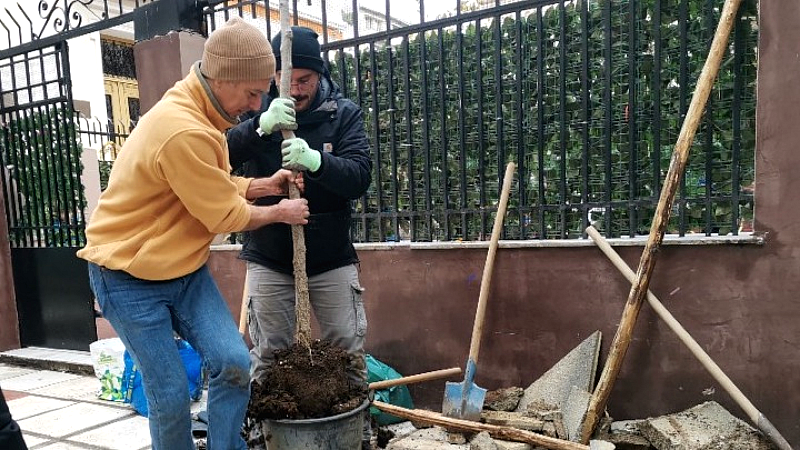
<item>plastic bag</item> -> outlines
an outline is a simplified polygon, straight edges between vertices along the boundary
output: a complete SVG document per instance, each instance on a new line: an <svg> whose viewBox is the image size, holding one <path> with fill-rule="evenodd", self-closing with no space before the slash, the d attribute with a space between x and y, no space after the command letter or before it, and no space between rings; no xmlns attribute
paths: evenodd
<svg viewBox="0 0 800 450"><path fill-rule="evenodd" d="M383 402L410 409L414 408L410 393L406 385L402 385L374 391L375 399ZM366 359L368 374L368 382L373 382L401 378L402 375L384 363L367 354ZM370 413L376 421L379 426L387 425L404 421L405 420L381 411L375 407L371 405Z"/></svg>
<svg viewBox="0 0 800 450"><path fill-rule="evenodd" d="M124 394L121 389L122 385L122 379L125 365L124 358L125 348L123 342L118 338L111 338L95 341L90 344L90 354L94 371L96 376L100 382L100 387L97 394L98 398L105 400L120 402L125 402Z"/></svg>
<svg viewBox="0 0 800 450"><path fill-rule="evenodd" d="M124 353L124 359L125 365L121 389L125 395L126 401L130 403L136 411L144 417L148 417L148 411L147 402L142 384L141 374L127 350ZM203 389L203 384L202 361L200 355L193 349L189 343L181 339L175 339L187 376L188 386L188 394L191 400L198 401L202 397Z"/></svg>

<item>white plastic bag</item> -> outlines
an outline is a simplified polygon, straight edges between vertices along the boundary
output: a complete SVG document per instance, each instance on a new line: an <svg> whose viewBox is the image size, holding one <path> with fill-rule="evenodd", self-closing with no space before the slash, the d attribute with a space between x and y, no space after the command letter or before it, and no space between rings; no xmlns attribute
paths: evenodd
<svg viewBox="0 0 800 450"><path fill-rule="evenodd" d="M122 378L125 366L124 358L125 346L119 338L111 338L96 341L90 344L90 354L95 374L99 380L101 385L98 391L98 398L105 400L120 402L126 402L125 396L122 390Z"/></svg>

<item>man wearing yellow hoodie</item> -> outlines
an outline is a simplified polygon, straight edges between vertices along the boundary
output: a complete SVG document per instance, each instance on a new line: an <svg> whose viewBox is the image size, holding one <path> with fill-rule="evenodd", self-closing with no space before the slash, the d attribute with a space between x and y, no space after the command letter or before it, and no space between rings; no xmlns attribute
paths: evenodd
<svg viewBox="0 0 800 450"><path fill-rule="evenodd" d="M141 372L148 409L153 450L194 450L187 380L173 333L177 333L200 353L209 376L208 405L208 449L213 450L239 450L247 448L240 434L249 397L249 355L237 326L206 265L213 237L220 233L250 230L272 223L305 224L309 214L306 199L284 200L270 206L256 206L249 201L266 196L285 196L292 181L302 187L302 180L285 169L267 178L244 178L231 176L225 131L237 123L236 117L249 110L257 109L275 73L275 59L268 41L260 30L235 17L207 38L201 60L142 118L122 149L86 231L87 244L77 255L89 261L89 280L103 314L113 326Z"/></svg>

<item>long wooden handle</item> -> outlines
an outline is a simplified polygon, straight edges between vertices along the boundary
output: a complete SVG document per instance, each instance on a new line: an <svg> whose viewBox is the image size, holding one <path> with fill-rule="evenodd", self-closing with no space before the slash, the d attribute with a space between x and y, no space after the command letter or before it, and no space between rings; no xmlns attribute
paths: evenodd
<svg viewBox="0 0 800 450"><path fill-rule="evenodd" d="M401 385L405 385L419 382L450 377L461 373L461 367L452 367L454 368L445 369L417 374L394 379L378 381L370 383L368 386L370 390L378 390Z"/></svg>
<svg viewBox="0 0 800 450"><path fill-rule="evenodd" d="M719 69L720 65L735 18L741 0L726 0L721 14L721 18L714 35L709 54L705 62L674 149L670 165L655 213L648 240L643 251L637 272L637 277L631 288L617 331L611 345L608 357L593 395L581 431L581 442L587 444L605 408L615 381L621 369L622 363L630 343L634 326L654 268L657 251L663 239L675 195L684 171L692 142Z"/></svg>
<svg viewBox="0 0 800 450"><path fill-rule="evenodd" d="M701 347L666 308L652 292L647 290L646 300L656 313L687 347L712 376L743 410L753 423L757 425L781 450L792 450L788 443L763 415ZM587 234L592 238L602 252L609 258L612 263L625 277L630 283L635 281L636 275L599 232L592 225L586 229ZM777 437L772 437L775 433L777 433Z"/></svg>
<svg viewBox="0 0 800 450"><path fill-rule="evenodd" d="M295 286L296 304L295 310L296 320L295 341L309 348L311 341L310 310L310 301L306 268L306 251L303 225L291 225L293 245L293 269ZM281 77L279 89L280 96L289 99L290 95L292 76L292 46L293 34L290 24L289 4L288 0L280 0L279 5L280 10L281 40ZM289 185L289 199L295 199L300 198L299 189L293 184ZM283 139L290 139L295 137L294 131L288 130L281 130ZM296 176L299 171L293 170Z"/></svg>
<svg viewBox="0 0 800 450"><path fill-rule="evenodd" d="M477 362L480 349L482 330L488 296L489 293L495 257L498 245L499 238L502 230L515 168L515 164L511 161L507 166L504 177L502 188L491 236L487 258L484 268L480 288L479 299L471 338L469 354L469 360Z"/></svg>
<svg viewBox="0 0 800 450"><path fill-rule="evenodd" d="M378 401L373 401L372 405L383 411L395 416L415 421L441 426L447 429L455 429L476 432L487 431L493 438L511 441L522 442L555 450L590 450L589 446L574 442L557 439L529 431L489 424L484 424L479 422L448 417L432 411L404 408Z"/></svg>

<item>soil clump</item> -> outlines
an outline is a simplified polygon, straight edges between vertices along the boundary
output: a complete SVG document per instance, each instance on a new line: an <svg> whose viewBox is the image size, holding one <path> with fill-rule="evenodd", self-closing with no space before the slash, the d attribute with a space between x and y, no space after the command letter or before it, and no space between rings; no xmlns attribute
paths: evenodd
<svg viewBox="0 0 800 450"><path fill-rule="evenodd" d="M366 388L348 379L347 370L352 357L343 349L333 345L330 341L314 340L309 348L296 343L288 349L275 351L275 363L270 367L261 380L256 380L251 387L251 395L247 413L249 419L258 423L264 420L297 420L329 417L355 409L368 397Z"/></svg>

